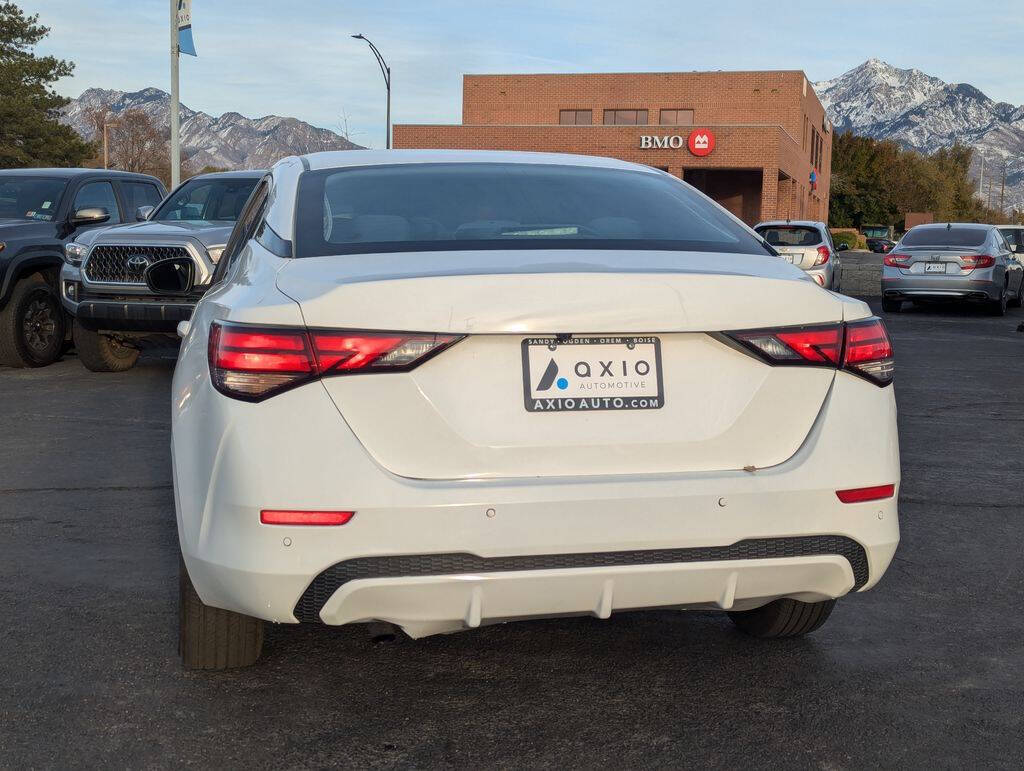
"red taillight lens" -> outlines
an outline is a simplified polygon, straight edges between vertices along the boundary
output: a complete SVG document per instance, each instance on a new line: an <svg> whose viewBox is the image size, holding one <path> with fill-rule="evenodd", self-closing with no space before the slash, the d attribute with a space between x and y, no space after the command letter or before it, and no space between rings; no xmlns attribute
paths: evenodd
<svg viewBox="0 0 1024 771"><path fill-rule="evenodd" d="M831 255L827 246L822 245L817 247L817 256L813 265L818 266L827 263Z"/></svg>
<svg viewBox="0 0 1024 771"><path fill-rule="evenodd" d="M882 321L876 317L862 321L816 327L803 327L748 331L729 333L728 336L770 363L778 365L811 365L841 367L881 385L886 385L893 380L894 362L892 348Z"/></svg>
<svg viewBox="0 0 1024 771"><path fill-rule="evenodd" d="M286 510L262 510L260 516L261 523L272 525L328 526L337 526L346 524L351 520L355 512L351 511L308 511Z"/></svg>
<svg viewBox="0 0 1024 771"><path fill-rule="evenodd" d="M893 497L895 489L895 484L877 485L876 486L836 491L836 495L842 503L854 503L878 500Z"/></svg>
<svg viewBox="0 0 1024 771"><path fill-rule="evenodd" d="M812 327L732 333L730 336L774 364L802 364L807 363L834 366L838 365L842 338L842 326L838 324L822 327Z"/></svg>
<svg viewBox="0 0 1024 771"><path fill-rule="evenodd" d="M251 401L258 401L318 377L366 372L407 371L462 338L452 335L415 334L384 332L313 331L281 328L260 328L215 322L210 326L209 361L212 381L217 390L231 397Z"/></svg>
<svg viewBox="0 0 1024 771"><path fill-rule="evenodd" d="M962 255L960 258L963 263L962 270L972 270L978 268L986 268L994 266L995 262L995 257L988 255Z"/></svg>
<svg viewBox="0 0 1024 771"><path fill-rule="evenodd" d="M894 365L893 350L883 323L876 316L866 320L847 324L843 357L843 368L861 375L880 385L885 385L893 381Z"/></svg>
<svg viewBox="0 0 1024 771"><path fill-rule="evenodd" d="M888 253L883 258L883 262L884 266L903 268L909 267L912 259L911 255L892 253Z"/></svg>

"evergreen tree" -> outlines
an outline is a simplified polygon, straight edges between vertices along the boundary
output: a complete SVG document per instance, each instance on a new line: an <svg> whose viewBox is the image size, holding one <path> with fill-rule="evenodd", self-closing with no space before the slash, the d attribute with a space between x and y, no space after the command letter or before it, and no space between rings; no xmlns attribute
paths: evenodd
<svg viewBox="0 0 1024 771"><path fill-rule="evenodd" d="M59 79L72 74L74 64L51 56L39 57L32 52L33 47L49 33L49 28L38 24L38 15L28 16L13 2L0 2L0 168L76 166L93 155L93 149L70 128L57 122L57 111L70 101L56 94L51 85Z"/></svg>

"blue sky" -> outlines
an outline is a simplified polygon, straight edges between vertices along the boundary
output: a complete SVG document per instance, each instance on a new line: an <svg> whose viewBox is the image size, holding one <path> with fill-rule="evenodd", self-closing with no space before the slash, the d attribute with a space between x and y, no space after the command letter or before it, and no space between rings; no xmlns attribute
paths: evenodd
<svg viewBox="0 0 1024 771"><path fill-rule="evenodd" d="M670 0L542 0L421 0L414 2L315 0L193 0L193 27L199 58L182 57L182 102L215 115L234 110L248 116L289 115L338 131L345 114L353 141L368 146L383 146L384 100L382 77L368 48L348 35L360 31L375 42L393 68L393 122L458 122L461 117L461 74L468 72L576 72L762 69L804 69L813 81L834 77L873 56L900 67L915 67L947 81L971 83L996 100L1024 104L1024 0L900 2L766 2ZM73 60L77 66L75 76L58 84L61 93L75 97L88 86L133 90L152 85L168 90L169 1L163 0L17 0L26 11L37 13L53 31L39 50Z"/></svg>

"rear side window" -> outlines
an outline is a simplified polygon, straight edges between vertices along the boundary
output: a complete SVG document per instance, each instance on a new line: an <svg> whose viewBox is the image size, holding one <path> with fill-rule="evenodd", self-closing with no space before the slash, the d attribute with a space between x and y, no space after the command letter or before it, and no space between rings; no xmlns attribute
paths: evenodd
<svg viewBox="0 0 1024 771"><path fill-rule="evenodd" d="M770 226L756 228L757 232L772 246L814 246L824 242L821 234L816 228L805 226Z"/></svg>
<svg viewBox="0 0 1024 771"><path fill-rule="evenodd" d="M150 183L140 182L122 182L121 185L126 201L128 212L133 214L140 206L156 206L161 200L163 196L158 188L154 185Z"/></svg>
<svg viewBox="0 0 1024 771"><path fill-rule="evenodd" d="M388 165L304 172L300 178L296 211L296 257L370 253L496 249L648 249L767 254L767 250L753 234L714 203L690 187L661 173L628 170L542 164L465 163Z"/></svg>
<svg viewBox="0 0 1024 771"><path fill-rule="evenodd" d="M988 229L975 227L953 227L937 227L913 228L904 236L901 242L901 246L912 247L916 246L937 247L947 246L952 247L980 247L985 243L988 233Z"/></svg>

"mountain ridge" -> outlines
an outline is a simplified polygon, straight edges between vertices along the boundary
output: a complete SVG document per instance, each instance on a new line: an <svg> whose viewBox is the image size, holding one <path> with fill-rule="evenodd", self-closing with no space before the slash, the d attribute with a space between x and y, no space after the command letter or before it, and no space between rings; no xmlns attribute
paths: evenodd
<svg viewBox="0 0 1024 771"><path fill-rule="evenodd" d="M267 168L282 157L328 150L362 149L334 131L314 126L296 118L268 115L257 118L249 118L236 111L228 111L216 117L180 104L182 155L196 170L208 166L231 169L254 169ZM169 126L170 97L168 93L154 86L131 92L90 87L60 111L60 120L88 140L95 138L88 117L89 110L106 107L115 115L128 110L141 110L156 126Z"/></svg>
<svg viewBox="0 0 1024 771"><path fill-rule="evenodd" d="M894 141L906 148L928 153L959 143L976 149L970 174L977 179L985 162L985 188L981 196L986 199L989 181L994 182L992 205L998 207L999 185L1005 163L1006 177L1004 208L1024 208L1024 107L993 100L970 83L949 83L916 69L900 69L878 59L870 59L837 77L812 84L836 130Z"/></svg>

